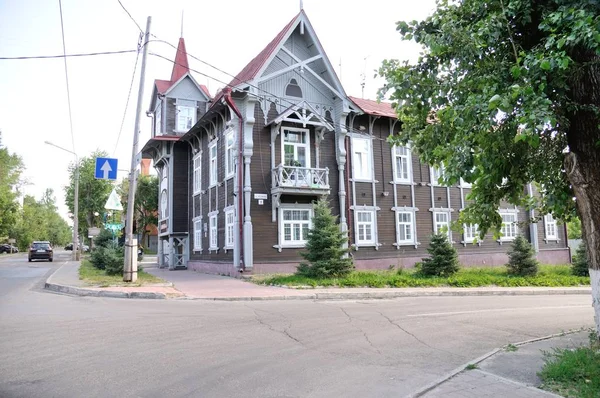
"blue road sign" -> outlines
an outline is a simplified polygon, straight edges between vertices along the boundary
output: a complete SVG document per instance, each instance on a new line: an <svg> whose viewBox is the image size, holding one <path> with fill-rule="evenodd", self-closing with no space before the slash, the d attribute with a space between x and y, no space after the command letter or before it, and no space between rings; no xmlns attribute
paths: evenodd
<svg viewBox="0 0 600 398"><path fill-rule="evenodd" d="M118 159L108 158L96 158L95 174L95 178L98 179L117 180L117 169Z"/></svg>

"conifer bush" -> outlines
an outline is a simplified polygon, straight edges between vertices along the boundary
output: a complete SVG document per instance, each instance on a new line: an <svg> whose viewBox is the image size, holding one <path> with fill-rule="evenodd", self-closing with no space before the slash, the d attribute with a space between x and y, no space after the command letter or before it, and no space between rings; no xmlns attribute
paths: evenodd
<svg viewBox="0 0 600 398"><path fill-rule="evenodd" d="M587 256L585 241L582 241L576 250L571 270L573 275L578 276L589 276L589 266Z"/></svg>
<svg viewBox="0 0 600 398"><path fill-rule="evenodd" d="M314 215L312 219L313 224L308 233L306 244L306 251L301 252L301 256L307 261L300 263L295 274L312 278L321 278L342 277L348 275L354 268L352 259L346 256L349 250L342 247L347 241L346 235L340 231L339 226L336 222L337 217L332 215L328 201L324 199L320 199L314 206Z"/></svg>
<svg viewBox="0 0 600 398"><path fill-rule="evenodd" d="M520 276L533 276L537 274L539 265L537 261L534 257L535 252L532 246L523 236L519 235L514 241L508 252L509 262L506 266L509 274Z"/></svg>
<svg viewBox="0 0 600 398"><path fill-rule="evenodd" d="M432 236L428 251L431 257L425 258L419 265L419 271L422 275L429 276L437 276L446 277L455 274L460 268L457 251L448 240L446 234L439 233Z"/></svg>

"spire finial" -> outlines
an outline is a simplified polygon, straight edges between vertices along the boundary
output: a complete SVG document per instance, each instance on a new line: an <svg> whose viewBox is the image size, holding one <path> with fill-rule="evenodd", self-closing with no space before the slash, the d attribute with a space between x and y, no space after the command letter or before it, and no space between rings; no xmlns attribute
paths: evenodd
<svg viewBox="0 0 600 398"><path fill-rule="evenodd" d="M300 11L304 10L303 9L303 0L300 0Z"/></svg>
<svg viewBox="0 0 600 398"><path fill-rule="evenodd" d="M182 10L181 21L181 36L179 37L183 37L183 33L184 19L184 10Z"/></svg>

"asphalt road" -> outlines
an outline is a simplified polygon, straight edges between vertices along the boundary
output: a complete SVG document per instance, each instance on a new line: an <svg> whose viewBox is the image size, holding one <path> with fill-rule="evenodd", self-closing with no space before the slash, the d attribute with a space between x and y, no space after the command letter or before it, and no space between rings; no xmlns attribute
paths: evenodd
<svg viewBox="0 0 600 398"><path fill-rule="evenodd" d="M28 263L24 255L0 256L0 397L403 397L461 365L499 346L594 324L590 296L427 297L389 300L316 302L308 301L223 302L119 299L74 297L43 291L43 282L68 254L57 255L54 263Z"/></svg>

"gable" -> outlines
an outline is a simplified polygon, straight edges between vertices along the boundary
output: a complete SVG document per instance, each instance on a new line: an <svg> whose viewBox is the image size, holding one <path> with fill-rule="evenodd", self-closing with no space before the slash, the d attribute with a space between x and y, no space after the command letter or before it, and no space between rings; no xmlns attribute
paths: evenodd
<svg viewBox="0 0 600 398"><path fill-rule="evenodd" d="M207 99L205 93L201 91L198 87L192 80L188 74L180 81L168 90L167 96L173 98L190 99L188 100L206 101Z"/></svg>

